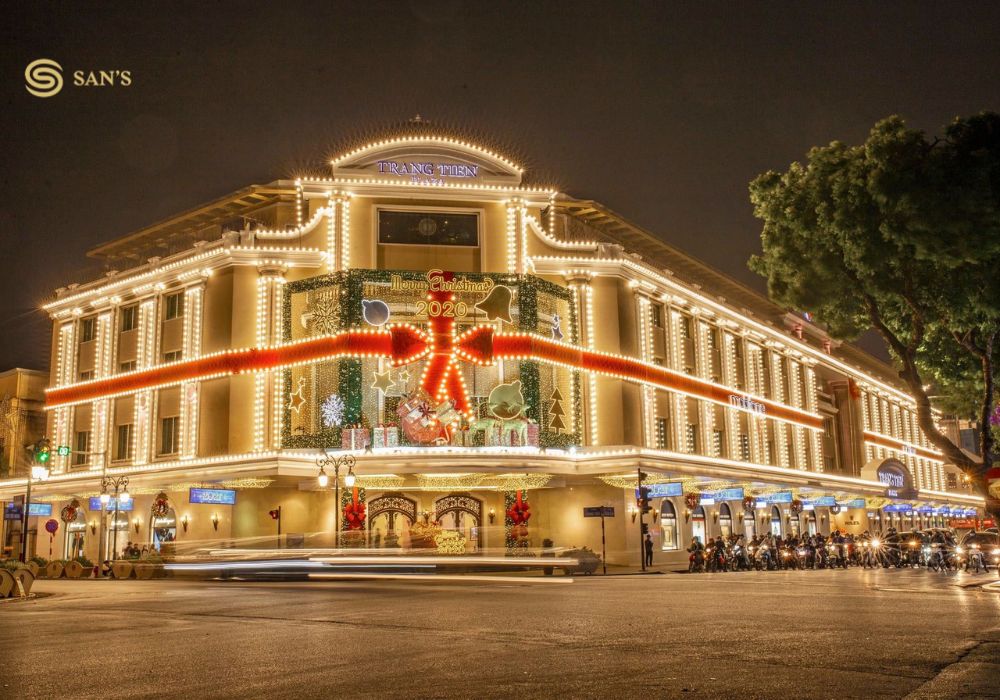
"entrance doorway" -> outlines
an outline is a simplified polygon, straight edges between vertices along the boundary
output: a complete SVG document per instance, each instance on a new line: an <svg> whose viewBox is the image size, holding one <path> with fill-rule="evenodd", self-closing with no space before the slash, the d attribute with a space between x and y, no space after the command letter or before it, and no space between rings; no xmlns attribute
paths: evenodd
<svg viewBox="0 0 1000 700"><path fill-rule="evenodd" d="M410 544L410 530L417 517L417 502L401 493L386 493L368 502L368 516L369 540L371 548L408 548Z"/></svg>
<svg viewBox="0 0 1000 700"><path fill-rule="evenodd" d="M753 512L744 512L742 520L743 522L744 535L748 543L749 542L756 537L756 519Z"/></svg>
<svg viewBox="0 0 1000 700"><path fill-rule="evenodd" d="M728 539L732 534L732 517L730 508L727 503L722 503L719 508L719 521L720 531L724 538Z"/></svg>
<svg viewBox="0 0 1000 700"><path fill-rule="evenodd" d="M697 538L702 545L706 545L706 531L705 512L703 506L698 506L693 510L691 515L692 529L692 536Z"/></svg>
<svg viewBox="0 0 1000 700"><path fill-rule="evenodd" d="M770 527L771 534L779 538L782 534L781 519L780 509L776 506L772 506L771 510Z"/></svg>
<svg viewBox="0 0 1000 700"><path fill-rule="evenodd" d="M482 546L482 523L483 501L468 494L450 494L435 501L434 506L435 520L443 531L451 531L458 532L460 536L465 538L466 545L466 551L474 551Z"/></svg>

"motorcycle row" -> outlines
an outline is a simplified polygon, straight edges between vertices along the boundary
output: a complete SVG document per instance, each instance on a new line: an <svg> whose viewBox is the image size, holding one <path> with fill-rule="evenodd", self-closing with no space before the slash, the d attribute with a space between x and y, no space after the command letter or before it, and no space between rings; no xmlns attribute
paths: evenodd
<svg viewBox="0 0 1000 700"><path fill-rule="evenodd" d="M696 536L688 547L690 572L848 568L852 566L866 568L924 568L935 571L957 571L961 569L978 573L995 569L1000 576L1000 534L995 530L980 532L972 531L959 539L952 530L939 528L901 533L890 527L886 532L874 534L866 532L861 535L844 534L791 536L785 539L770 533L747 540L743 535L734 534L710 539L706 546Z"/></svg>

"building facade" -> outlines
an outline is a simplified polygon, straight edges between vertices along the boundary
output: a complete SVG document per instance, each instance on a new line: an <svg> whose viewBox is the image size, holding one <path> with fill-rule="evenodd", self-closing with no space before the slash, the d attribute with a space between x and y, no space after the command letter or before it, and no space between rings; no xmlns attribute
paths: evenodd
<svg viewBox="0 0 1000 700"><path fill-rule="evenodd" d="M913 402L894 381L891 369L852 347L833 342L814 325L672 247L599 204L534 185L516 163L474 144L425 133L372 143L335 158L327 175L256 185L94 249L91 254L121 271L60 290L44 308L53 320L47 435L70 453L53 458L52 476L34 490L64 515L53 541L58 551L99 556L114 538L179 551L223 543L328 547L338 520L345 545L473 552L554 545L601 547L600 519L585 517L584 508L613 507L605 522L609 562L638 562L642 521L654 538L658 563L683 566L688 539L732 532L852 530L936 525L981 514L982 500L969 492L917 427ZM336 505L332 489L319 487L317 460L325 454L354 454L356 482ZM131 500L109 517L95 500L103 474L128 476ZM638 471L652 491L651 513L637 512ZM4 500L23 490L24 479L0 481Z"/></svg>

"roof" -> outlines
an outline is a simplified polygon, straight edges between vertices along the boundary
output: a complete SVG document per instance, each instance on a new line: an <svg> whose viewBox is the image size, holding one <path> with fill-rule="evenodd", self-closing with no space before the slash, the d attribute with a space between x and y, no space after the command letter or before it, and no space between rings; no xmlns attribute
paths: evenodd
<svg viewBox="0 0 1000 700"><path fill-rule="evenodd" d="M247 214L278 201L283 195L287 196L294 191L291 187L286 187L279 181L266 185L251 185L207 203L172 216L111 241L99 245L87 252L88 257L110 260L122 258L132 258L141 260L146 256L142 253L155 244L168 243L172 240L190 238L192 242L201 238L198 233L208 227L218 225Z"/></svg>

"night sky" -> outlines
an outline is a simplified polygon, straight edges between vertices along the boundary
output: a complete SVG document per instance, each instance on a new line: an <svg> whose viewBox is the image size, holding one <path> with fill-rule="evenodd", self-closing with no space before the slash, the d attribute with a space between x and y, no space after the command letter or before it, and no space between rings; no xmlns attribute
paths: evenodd
<svg viewBox="0 0 1000 700"><path fill-rule="evenodd" d="M1000 107L1000 5L987 3L539 3L428 1L342 4L319 2L229 3L154 3L48 4L22 1L6 3L2 37L2 198L0 202L0 370L13 366L47 368L50 326L38 307L56 288L100 271L83 257L88 248L250 184L260 184L319 166L337 147L415 114L484 139L571 195L596 199L670 242L760 290L763 282L746 269L746 258L759 247L759 224L751 215L746 185L758 173L802 158L808 148L837 139L860 142L877 119L898 112L915 126L933 131L955 116ZM39 57L60 62L68 84L52 98L35 98L25 90L24 67ZM130 70L130 87L73 87L72 70Z"/></svg>

